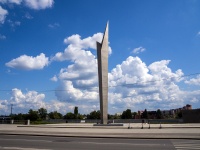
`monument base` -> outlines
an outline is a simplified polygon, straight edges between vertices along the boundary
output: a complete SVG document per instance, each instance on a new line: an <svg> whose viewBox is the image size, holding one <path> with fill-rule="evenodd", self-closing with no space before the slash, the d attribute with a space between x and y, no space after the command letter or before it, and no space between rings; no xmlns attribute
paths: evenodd
<svg viewBox="0 0 200 150"><path fill-rule="evenodd" d="M93 126L106 126L104 127L113 126L123 126L123 124L119 124L115 123L117 124L113 123L114 124L110 123L112 124L93 124Z"/></svg>

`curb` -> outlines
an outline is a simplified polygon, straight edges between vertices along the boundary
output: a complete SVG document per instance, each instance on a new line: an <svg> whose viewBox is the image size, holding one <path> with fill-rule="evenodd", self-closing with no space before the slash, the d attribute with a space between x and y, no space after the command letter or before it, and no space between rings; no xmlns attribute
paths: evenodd
<svg viewBox="0 0 200 150"><path fill-rule="evenodd" d="M0 132L1 135L15 135L32 136L43 136L60 137L69 137L86 138L108 138L125 139L187 139L200 140L200 136L198 135L192 137L190 136L172 136L172 133L170 137L170 135L166 135L166 136L162 134L162 136L156 135L158 136L154 137L155 136L155 133L153 137L152 133L150 138L149 136L151 135L149 134L148 133L148 137L146 133L143 137L140 133L140 136L120 135L119 134L113 135L104 135L106 134L97 135L94 133L96 135L86 135L82 134L82 135L74 133L69 133L59 134L53 133L55 134L51 133L50 134L38 133L21 133L17 132L19 133L5 132Z"/></svg>
<svg viewBox="0 0 200 150"><path fill-rule="evenodd" d="M79 126L59 126L61 127L57 126L48 126L32 125L20 125L16 127L24 128L22 127L28 128L30 127L35 128L89 128L102 129L100 128L105 129L182 129L180 128L185 129L193 128L195 129L199 128L200 130L200 127L160 127L162 128L158 127L142 127L144 128L138 127L127 127L115 126L117 127L111 126L93 126L89 127Z"/></svg>

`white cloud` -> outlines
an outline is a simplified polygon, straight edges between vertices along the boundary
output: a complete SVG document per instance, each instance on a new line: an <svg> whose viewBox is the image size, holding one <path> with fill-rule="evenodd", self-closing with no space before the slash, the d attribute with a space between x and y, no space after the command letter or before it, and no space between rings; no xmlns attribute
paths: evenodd
<svg viewBox="0 0 200 150"><path fill-rule="evenodd" d="M41 54L35 57L24 55L21 56L17 58L10 61L11 62L6 63L6 66L9 67L17 69L26 70L37 70L42 69L49 64L49 60L48 57L45 57L45 54L41 53Z"/></svg>
<svg viewBox="0 0 200 150"><path fill-rule="evenodd" d="M59 61L72 60L72 61L76 60L81 59L82 55L85 55L83 54L84 52L86 55L90 55L91 53L91 52L87 50L87 52L88 54L85 53L85 49L95 49L96 51L96 41L101 42L103 34L101 33L96 33L98 34L94 34L92 37L88 37L84 39L81 39L80 35L76 34L71 36L64 39L64 43L68 45L64 52L60 52L56 53L54 57L50 60L55 61ZM111 55L111 48L109 48L109 52Z"/></svg>
<svg viewBox="0 0 200 150"><path fill-rule="evenodd" d="M178 108L188 103L198 103L198 99L200 99L200 91L184 91L179 88L179 83L183 81L183 73L181 69L174 71L169 67L170 60L163 60L154 62L149 65L145 64L139 57L134 57L130 56L125 60L119 64L109 72L109 96L108 100L109 108L109 112L114 113L130 108L135 111L147 108L150 110ZM98 33L84 39L81 39L79 35L74 35L67 38L63 41L68 45L64 52L57 53L50 61L70 61L70 65L60 69L60 71L49 80L58 81L59 84L55 91L56 100L45 102L43 98L38 93L30 92L24 93L20 90L13 91L14 96L10 99L19 104L24 108L25 98L26 102L32 99L27 97L40 97L41 104L36 100L35 104L39 103L38 105L34 105L34 108L44 106L49 110L57 110L65 113L73 110L74 106L78 106L83 113L88 113L93 110L98 110L99 108L98 81L97 60L95 55L93 55L90 49L96 49L96 40L100 40L101 42L102 34ZM9 66L8 64L15 68L22 68L26 70L43 68L45 66L49 63L48 58L43 54L38 55L40 56L34 57L24 55L11 61L5 65ZM2 99L0 107L6 110L5 105L10 102ZM187 82L196 83L198 78L194 81L189 79ZM39 60L44 60L39 63L36 65Z"/></svg>
<svg viewBox="0 0 200 150"><path fill-rule="evenodd" d="M75 106L77 106L75 103L64 102L56 100L45 101L45 94L36 92L37 91L28 91L24 92L21 90L17 88L15 88L11 90L10 94L10 99L5 100L1 100L0 98L0 114L4 114L9 115L10 113L10 109L11 103L13 106L13 114L24 113L28 113L28 112L30 109L37 110L40 108L45 108L49 112L57 111L63 114L65 114L68 112L73 112ZM79 104L78 107L79 107L79 112L88 114L89 113L93 110L96 110L100 107L96 105L87 105L89 104L84 102L83 104Z"/></svg>
<svg viewBox="0 0 200 150"><path fill-rule="evenodd" d="M1 35L0 33L0 40L2 40L6 39L6 36L5 35Z"/></svg>
<svg viewBox="0 0 200 150"><path fill-rule="evenodd" d="M79 79L92 79L90 78L97 74L97 66L95 57L90 51L78 50L74 50L76 51L71 51L72 61L74 58L74 64L70 65L66 68L60 70L59 78L63 80L73 80L78 78ZM78 55L75 57L74 57L77 53Z"/></svg>
<svg viewBox="0 0 200 150"><path fill-rule="evenodd" d="M137 54L138 54L145 51L146 49L142 47L137 47L139 48L135 48L132 52L132 53Z"/></svg>
<svg viewBox="0 0 200 150"><path fill-rule="evenodd" d="M77 34L71 36L65 39L64 38L64 43L69 44L73 45L72 46L81 48L86 49L90 48L95 49L96 49L96 41L101 42L103 35L102 33L96 33L98 34L94 34L92 37L88 37L82 40L81 41L81 36Z"/></svg>
<svg viewBox="0 0 200 150"><path fill-rule="evenodd" d="M0 3L4 3L2 4L9 3L13 3L18 5L21 4L22 0L0 0Z"/></svg>
<svg viewBox="0 0 200 150"><path fill-rule="evenodd" d="M199 36L200 36L200 31L196 34Z"/></svg>
<svg viewBox="0 0 200 150"><path fill-rule="evenodd" d="M19 21L13 21L9 19L8 21L7 19L7 21L12 28L12 29L16 29L14 28L21 25L21 22Z"/></svg>
<svg viewBox="0 0 200 150"><path fill-rule="evenodd" d="M168 66L168 65L170 61L171 60L163 60L161 61L155 62L150 65L149 65L148 69L149 67L151 74L155 76L155 79L160 78L162 80L164 79L166 81L173 81L177 82L181 80L181 76L183 76L183 73L181 69L178 69L174 74L172 71Z"/></svg>
<svg viewBox="0 0 200 150"><path fill-rule="evenodd" d="M149 74L149 70L145 63L141 61L142 60L138 57L135 57L129 56L126 60L122 62L122 64L117 65L115 69L114 67L109 74L109 79L110 83L108 84L112 87L113 86L131 84L147 84L147 82L151 81L153 77L151 76L153 75Z"/></svg>
<svg viewBox="0 0 200 150"><path fill-rule="evenodd" d="M45 94L36 92L37 91L32 91L22 92L22 90L15 88L11 90L11 95L10 99L6 100L0 100L0 114L10 114L10 105L13 104L13 112L14 114L23 113L28 113L28 112L30 109L37 110L40 108L45 108L49 111L47 112L56 111L63 113L64 114L68 111L73 111L74 106L70 104L65 102L61 102L56 100L52 100L48 102L45 101Z"/></svg>
<svg viewBox="0 0 200 150"><path fill-rule="evenodd" d="M185 91L180 90L178 83L183 80L183 73L181 69L173 71L168 66L171 60L163 60L154 62L148 66L138 57L129 56L125 61L113 68L109 74L109 107L110 111L116 111L115 107L120 110L129 107L133 109L139 109L150 108L154 109L159 108L168 109L173 108L180 107L180 105L184 105L191 93L185 94ZM81 39L79 35L74 35L67 38L63 41L68 45L64 52L60 52L55 55L52 59L52 61L62 61L67 60L71 62L71 64L65 68L62 68L59 73L56 77L60 81L60 85L56 91L56 96L58 100L63 101L69 102L73 104L81 103L84 99L84 103L88 104L88 108L92 106L90 105L99 106L98 97L98 91L97 60L95 56L91 53L89 49L95 49L95 41L98 39L101 41L101 37L94 40L94 37L103 36L100 34L96 34L91 37Z"/></svg>
<svg viewBox="0 0 200 150"><path fill-rule="evenodd" d="M86 88L80 89L82 88L75 88L72 82L70 81L62 81L61 85L56 89L56 93L55 93L56 95L58 100L63 101L71 102L80 101L87 103L88 102L97 101L98 95L97 91L87 90Z"/></svg>
<svg viewBox="0 0 200 150"><path fill-rule="evenodd" d="M28 19L33 19L33 15L32 17L31 14L27 12L24 17Z"/></svg>
<svg viewBox="0 0 200 150"><path fill-rule="evenodd" d="M5 20L7 15L8 15L8 11L4 9L0 6L0 24L3 24Z"/></svg>
<svg viewBox="0 0 200 150"><path fill-rule="evenodd" d="M8 3L13 4L18 4L16 5L24 4L28 7L32 9L38 9L36 10L50 8L53 6L54 2L54 0L0 0L0 3L5 4L10 4Z"/></svg>
<svg viewBox="0 0 200 150"><path fill-rule="evenodd" d="M4 113L10 114L10 108L9 108L12 103L14 108L15 113L19 113L24 112L22 113L27 113L29 109L35 109L37 110L38 108L45 107L45 103L44 100L45 96L44 94L40 94L35 91L28 91L27 93L23 93L20 89L14 88L11 92L11 98L8 100L0 100L0 107L4 107L4 110L0 110L5 112Z"/></svg>
<svg viewBox="0 0 200 150"><path fill-rule="evenodd" d="M26 6L27 6L32 9L38 9L36 10L41 9L51 8L53 5L54 4L54 0L24 0Z"/></svg>
<svg viewBox="0 0 200 150"><path fill-rule="evenodd" d="M73 100L75 101L79 101L83 100L93 102L97 102L98 97L97 84L98 86L97 71L97 60L95 56L87 49L96 49L96 41L101 41L102 39L102 33L98 33L91 36L93 37L88 37L84 39L81 39L79 35L73 35L69 37L64 40L64 43L69 44L65 50L64 52L60 52L55 55L51 60L54 61L62 61L67 60L72 62L72 64L66 67L61 69L59 74L57 76L60 81L61 85L57 88L59 89L63 89L68 92L64 92L56 91L56 95L59 100L73 102Z"/></svg>
<svg viewBox="0 0 200 150"><path fill-rule="evenodd" d="M48 27L51 28L56 28L60 27L60 24L58 23L52 23L54 24L49 24Z"/></svg>
<svg viewBox="0 0 200 150"><path fill-rule="evenodd" d="M179 101L179 105L185 100L181 97L183 93L176 84L180 79L183 74L181 70L177 70L176 72L172 72L168 65L170 61L168 60L164 60L152 63L148 67L144 62L143 63L139 57L134 57L130 56L124 61L118 65L114 68L112 70L109 74L109 83L110 87L109 96L110 104L114 107L124 107L122 108L133 107L131 108L137 107L137 109L148 107L149 109L149 105L155 105L154 108L158 105L161 107L167 103L171 104Z"/></svg>
<svg viewBox="0 0 200 150"><path fill-rule="evenodd" d="M58 80L57 76L52 77L50 80L55 82L59 81Z"/></svg>
<svg viewBox="0 0 200 150"><path fill-rule="evenodd" d="M22 0L7 0L11 3L14 3L19 5L20 3L21 5Z"/></svg>
<svg viewBox="0 0 200 150"><path fill-rule="evenodd" d="M185 83L191 85L200 85L200 75L199 75L195 78L193 78L189 80L186 80Z"/></svg>
<svg viewBox="0 0 200 150"><path fill-rule="evenodd" d="M40 10L41 9L51 8L53 6L54 2L54 0L0 0L0 4L1 3L5 5L10 4L14 4L21 5L23 4L28 7L32 9ZM3 24L5 20L7 15L8 15L8 11L4 9L0 6L0 24ZM29 19L32 19L33 17L27 13L26 13L25 17ZM14 22L17 23L12 25L20 25L20 22Z"/></svg>

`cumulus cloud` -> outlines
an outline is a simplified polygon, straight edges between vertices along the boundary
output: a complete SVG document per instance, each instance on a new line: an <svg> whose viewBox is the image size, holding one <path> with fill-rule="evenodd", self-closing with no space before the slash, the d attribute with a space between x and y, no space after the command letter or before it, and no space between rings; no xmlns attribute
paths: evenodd
<svg viewBox="0 0 200 150"><path fill-rule="evenodd" d="M8 4L12 4L21 5L23 4L28 7L32 9L40 10L41 9L51 8L53 6L54 2L54 0L0 0L0 3L4 5ZM0 24L3 24L5 21L7 14L8 16L8 11L4 9L0 6ZM25 17L29 19L32 19L33 17L27 13L26 13ZM15 22L18 23L15 25L20 25L19 22Z"/></svg>
<svg viewBox="0 0 200 150"><path fill-rule="evenodd" d="M4 113L10 114L10 108L9 108L12 103L14 107L15 113L19 113L24 112L22 113L27 113L29 109L35 109L37 110L38 108L45 107L45 103L44 101L45 95L43 94L39 94L38 92L34 91L29 91L25 93L24 93L19 89L15 88L11 90L11 95L10 99L6 100L0 100L0 108L4 108L5 109L1 110L0 111L4 111Z"/></svg>
<svg viewBox="0 0 200 150"><path fill-rule="evenodd" d="M172 62L169 60L162 60L154 62L148 65L138 57L129 56L127 59L118 64L108 73L109 95L108 101L109 107L109 113L113 113L120 112L128 108L129 108L135 111L142 109L148 108L148 110L165 109L178 108L188 103L196 104L200 98L200 91L187 91L181 90L179 83L183 83L185 79L184 74L181 69L173 71L168 65ZM74 106L78 106L83 113L88 113L93 110L99 110L98 80L97 57L92 53L92 49L96 49L96 40L101 42L102 36L101 32L83 39L78 35L73 35L65 39L64 42L67 46L64 52L58 52L51 59L51 61L70 61L69 65L60 69L60 71L49 80L57 82L59 84L55 91L56 100L52 100L44 103L44 97L40 96L41 105L35 105L39 107L44 105L49 110L55 109L64 113L71 111L73 111ZM6 65L10 67L19 68L23 68L27 70L39 68L43 68L44 66L48 65L49 61L47 57L43 54L38 55L40 56L34 57L24 55L9 62ZM14 96L9 100L19 104L24 103L25 98L27 103L28 96L33 97L41 94L35 93L30 91L25 93L19 90L14 91L13 92ZM198 77L187 81L186 84L193 84L197 83L200 77ZM0 107L6 109L5 105L10 102L2 99ZM35 64L40 60L44 60L39 63Z"/></svg>
<svg viewBox="0 0 200 150"><path fill-rule="evenodd" d="M183 74L181 70L177 70L176 72L172 72L172 70L167 66L170 61L166 60L155 62L148 66L138 57L134 57L130 56L124 61L115 68L111 69L113 70L109 73L109 86L110 84L109 98L111 105L115 107L121 107L128 108L126 107L138 108L136 109L147 107L151 104L154 104L154 109L158 104L163 105L169 102L169 104L176 103L176 101L182 102L183 99L181 97L182 92L176 84L180 79Z"/></svg>
<svg viewBox="0 0 200 150"><path fill-rule="evenodd" d="M183 76L184 74L181 69L174 71L169 67L170 60L163 60L154 62L147 66L139 57L135 57L129 56L126 60L119 64L109 72L109 109L116 112L116 108L123 109L129 108L136 109L143 109L146 107L151 109L159 108L163 109L180 107L180 105L184 105L188 98L191 93L185 94L185 91L183 91L179 88L178 84L184 80ZM98 33L90 37L83 39L78 35L73 35L65 39L64 43L69 44L68 45L64 52L60 52L55 55L50 61L68 61L72 62L66 68L62 68L56 76L56 80L59 80L60 85L56 90L56 96L58 100L73 103L79 103L83 100L89 106L96 106L99 110L98 91L98 86L97 61L96 56L91 53L90 49L94 49L96 47L94 43L96 40L101 42L102 34ZM191 102L195 102L195 100L191 100Z"/></svg>
<svg viewBox="0 0 200 150"><path fill-rule="evenodd" d="M25 5L29 7L30 8L35 9L39 10L37 9L42 9L51 8L53 5L54 4L54 0L24 0Z"/></svg>
<svg viewBox="0 0 200 150"><path fill-rule="evenodd" d="M0 98L0 114L10 114L10 109L11 103L13 106L13 112L14 114L21 113L27 113L30 109L37 110L40 108L44 108L48 110L48 112L56 111L60 112L64 114L67 112L73 111L74 107L75 107L74 105L69 103L63 102L56 100L45 101L45 94L36 92L37 91L28 91L24 92L21 90L17 88L15 88L11 90L11 92L10 99L6 100L1 100Z"/></svg>
<svg viewBox="0 0 200 150"><path fill-rule="evenodd" d="M52 61L65 61L67 60L73 62L65 68L62 68L57 76L61 84L60 85L56 91L56 95L59 100L64 101L79 101L84 100L89 102L93 102L93 101L97 102L98 96L98 92L97 85L98 87L97 70L97 61L96 56L92 54L92 52L88 49L96 49L96 41L101 41L102 39L102 33L98 33L90 37L83 39L78 35L73 35L69 37L64 40L64 43L68 44L67 47L64 52L60 52L55 55L51 60ZM68 92L60 92L61 89L63 89Z"/></svg>
<svg viewBox="0 0 200 150"><path fill-rule="evenodd" d="M5 20L7 15L8 15L8 11L4 9L0 6L0 24L3 24Z"/></svg>
<svg viewBox="0 0 200 150"><path fill-rule="evenodd" d="M53 6L54 2L54 0L0 0L0 3L7 4L18 4L16 5L24 4L28 7L32 9L38 9L36 10L50 8Z"/></svg>
<svg viewBox="0 0 200 150"><path fill-rule="evenodd" d="M54 76L49 80L56 82L58 81L58 79L56 75Z"/></svg>
<svg viewBox="0 0 200 150"><path fill-rule="evenodd" d="M83 101L87 103L88 102L90 102L97 101L98 97L98 94L96 90L88 90L86 87L82 89L83 88L78 88L74 87L73 83L71 82L73 81L62 81L62 82L58 88L56 89L56 93L55 93L57 97L57 99L61 101L74 102Z"/></svg>
<svg viewBox="0 0 200 150"><path fill-rule="evenodd" d="M168 65L170 62L170 60L164 60L156 62L155 62L150 65L149 65L148 69L149 67L151 74L155 76L155 80L158 79L158 81L160 77L161 80L169 81L173 81L177 82L181 80L183 78L180 78L184 75L181 69L178 69L174 74L172 71L168 66Z"/></svg>
<svg viewBox="0 0 200 150"><path fill-rule="evenodd" d="M64 102L56 100L45 101L45 94L36 92L37 91L29 91L23 92L21 89L15 88L11 90L9 99L1 100L0 98L0 114L4 114L9 115L10 113L10 109L11 103L13 106L13 112L14 114L23 113L28 113L28 112L30 109L37 110L40 108L45 108L49 112L57 111L63 114L65 114L68 112L73 112L75 106L78 106L74 103ZM79 107L79 112L84 113L89 113L94 110L96 110L100 107L96 105L91 105L91 106L85 103L78 105Z"/></svg>
<svg viewBox="0 0 200 150"><path fill-rule="evenodd" d="M86 49L90 48L95 49L96 49L96 41L101 42L103 35L102 33L96 33L98 34L94 34L92 37L88 37L82 40L81 41L81 36L77 34L71 36L65 39L64 38L64 43L69 44L73 45L72 46L81 48Z"/></svg>
<svg viewBox="0 0 200 150"><path fill-rule="evenodd" d="M180 82L180 79L183 74L181 70L178 70L174 72L168 67L170 60L165 60L153 63L148 66L138 57L134 57L130 56L124 61L120 64L113 68L109 74L109 108L115 112L114 108L119 108L135 107L135 109L144 108L143 106L147 106L151 104L153 109L153 103L156 107L159 103L164 108L169 108L173 105L174 107L180 105L182 102L184 106L184 101L182 97L183 93L175 83ZM91 106L88 102L94 102L98 107L98 83L97 74L89 75L92 78L84 78L80 75L83 74L84 77L84 70L77 73L79 69L74 69L70 66L77 65L75 64L68 66L69 70L61 70L59 78L62 84L58 88L56 91L56 95L59 100L74 103L78 101L84 100L84 103L87 103ZM97 65L95 65L97 71ZM177 100L179 102L177 105ZM85 83L89 83L88 85Z"/></svg>
<svg viewBox="0 0 200 150"><path fill-rule="evenodd" d="M37 70L42 69L49 64L49 58L44 55L46 54L41 53L41 54L35 57L24 55L21 56L17 58L12 60L4 65L8 66L6 67L16 68L14 69L29 70Z"/></svg>
<svg viewBox="0 0 200 150"><path fill-rule="evenodd" d="M185 83L191 85L200 85L200 75L199 75L195 78L193 78L189 80L186 80Z"/></svg>
<svg viewBox="0 0 200 150"><path fill-rule="evenodd" d="M93 37L89 37L82 39L81 40L81 36L77 34L71 36L64 39L64 43L68 45L64 52L60 52L56 53L54 57L50 60L55 61L60 61L71 60L73 61L81 58L83 54L86 49L95 49L96 51L96 41L101 42L103 35L102 33L97 33L92 36ZM110 47L109 48L109 53L110 55L112 51ZM91 52L87 50L87 54L88 52L90 56L90 54Z"/></svg>
<svg viewBox="0 0 200 150"><path fill-rule="evenodd" d="M135 48L132 52L132 53L137 54L138 54L145 51L146 49L142 47L137 47L139 48Z"/></svg>

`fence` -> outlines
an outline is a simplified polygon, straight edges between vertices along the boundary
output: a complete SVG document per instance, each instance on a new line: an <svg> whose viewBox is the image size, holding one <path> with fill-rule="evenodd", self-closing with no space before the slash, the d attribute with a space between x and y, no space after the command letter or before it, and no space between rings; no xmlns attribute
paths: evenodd
<svg viewBox="0 0 200 150"><path fill-rule="evenodd" d="M158 124L160 123L164 124L162 123L183 123L183 120L181 119L111 119L113 120L108 120L108 123L142 123L144 120L144 123ZM45 120L46 123L56 123L54 124L59 123L90 123L97 124L101 122L101 120L99 119L87 119L83 120L77 119L48 119L50 120ZM6 119L8 120L2 119L4 120L0 120L0 124L27 124L27 120L14 120Z"/></svg>
<svg viewBox="0 0 200 150"><path fill-rule="evenodd" d="M142 123L143 120L145 122L143 123L159 124L160 122L163 123L183 123L183 120L181 119L112 119L107 121L109 122L107 123ZM47 122L52 123L99 123L102 121L99 119L87 119L83 120L77 119L65 119L67 120L61 119L49 119L51 120L47 120Z"/></svg>

